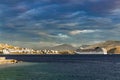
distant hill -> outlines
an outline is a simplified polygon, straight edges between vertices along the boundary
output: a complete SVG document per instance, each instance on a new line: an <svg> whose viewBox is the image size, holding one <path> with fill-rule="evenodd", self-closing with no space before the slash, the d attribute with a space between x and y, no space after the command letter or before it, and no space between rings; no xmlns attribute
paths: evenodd
<svg viewBox="0 0 120 80"><path fill-rule="evenodd" d="M73 45L67 44L63 44L61 45L55 46L48 49L55 50L76 50L76 47L71 46Z"/></svg>
<svg viewBox="0 0 120 80"><path fill-rule="evenodd" d="M17 47L7 44L0 43L0 49L8 48L9 49L20 48L18 47Z"/></svg>
<svg viewBox="0 0 120 80"><path fill-rule="evenodd" d="M103 48L107 47L111 47L120 46L120 41L114 41L110 40L108 41L107 41L99 43L94 44L87 47L89 49L91 49L97 47L103 47Z"/></svg>
<svg viewBox="0 0 120 80"><path fill-rule="evenodd" d="M0 43L0 53L2 53L3 49L15 49L13 50L17 49L21 49L18 47L7 44Z"/></svg>
<svg viewBox="0 0 120 80"><path fill-rule="evenodd" d="M69 44L64 44L52 47L45 47L42 49L40 50L44 50L44 49L48 50L52 50L65 51L69 51L67 50L71 51L72 54L72 51L83 52L88 52L97 51L97 52L101 51L101 47L102 49L105 48L106 49L108 53L120 53L120 41L114 41L110 40L108 41L102 42L90 45L83 45L78 48L75 47ZM0 43L0 54L4 48L9 49L15 50L19 50L24 49L16 46L13 46L8 44L4 44ZM28 50L32 50L34 49L30 49ZM35 53L34 50L33 52Z"/></svg>
<svg viewBox="0 0 120 80"><path fill-rule="evenodd" d="M91 52L96 51L97 52L101 51L101 48L105 48L107 51L107 53L112 53L116 54L120 53L120 41L113 41L109 40L109 41L102 42L90 45L91 46L87 46L83 48L78 49L75 51L82 52Z"/></svg>
<svg viewBox="0 0 120 80"><path fill-rule="evenodd" d="M81 49L89 47L91 45L81 45L79 48Z"/></svg>

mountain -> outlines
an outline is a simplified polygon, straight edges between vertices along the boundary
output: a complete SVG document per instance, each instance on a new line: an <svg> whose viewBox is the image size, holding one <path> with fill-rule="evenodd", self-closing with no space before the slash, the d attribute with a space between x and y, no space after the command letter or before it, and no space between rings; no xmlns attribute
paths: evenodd
<svg viewBox="0 0 120 80"><path fill-rule="evenodd" d="M111 53L118 54L120 53L120 41L114 41L111 40L107 41L99 43L94 44L86 47L82 49L78 49L75 51L84 52L89 52L96 51L97 52L102 51L102 47L103 48L107 50L107 53Z"/></svg>
<svg viewBox="0 0 120 80"><path fill-rule="evenodd" d="M116 46L114 49L113 53L120 54L120 46ZM109 50L109 52L110 52L110 51Z"/></svg>
<svg viewBox="0 0 120 80"><path fill-rule="evenodd" d="M99 43L94 44L87 47L88 49L92 49L96 47L104 47L102 48L111 47L120 46L120 41L114 41L111 40L107 41Z"/></svg>
<svg viewBox="0 0 120 80"><path fill-rule="evenodd" d="M0 43L0 49L5 49L3 48L11 49L20 48L18 47L7 44Z"/></svg>
<svg viewBox="0 0 120 80"><path fill-rule="evenodd" d="M76 47L71 46L73 45L67 44L63 44L61 45L55 46L48 49L55 50L76 50Z"/></svg>
<svg viewBox="0 0 120 80"><path fill-rule="evenodd" d="M0 53L2 53L3 49L15 49L13 50L18 49L19 49L21 48L17 47L7 44L0 43Z"/></svg>
<svg viewBox="0 0 120 80"><path fill-rule="evenodd" d="M73 54L74 50L76 50L76 48L71 45L67 44L60 45L53 47L46 47L45 49L41 50L35 50L26 48L22 48L10 45L6 44L0 44L0 53L3 53L3 51L7 50L11 53L9 54L50 54L48 53L53 54ZM59 51L56 52L57 49ZM55 51L53 51L54 49ZM7 54L7 53L6 52L6 54Z"/></svg>
<svg viewBox="0 0 120 80"><path fill-rule="evenodd" d="M91 45L81 45L79 48L81 49L89 47Z"/></svg>

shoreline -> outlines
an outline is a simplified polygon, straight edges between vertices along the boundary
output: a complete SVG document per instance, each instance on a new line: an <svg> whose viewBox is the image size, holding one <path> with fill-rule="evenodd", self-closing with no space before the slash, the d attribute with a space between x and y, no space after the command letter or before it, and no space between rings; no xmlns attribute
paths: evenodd
<svg viewBox="0 0 120 80"><path fill-rule="evenodd" d="M37 64L37 63L25 62L17 62L19 63L9 64L0 64L0 69L8 68L21 66L27 66Z"/></svg>

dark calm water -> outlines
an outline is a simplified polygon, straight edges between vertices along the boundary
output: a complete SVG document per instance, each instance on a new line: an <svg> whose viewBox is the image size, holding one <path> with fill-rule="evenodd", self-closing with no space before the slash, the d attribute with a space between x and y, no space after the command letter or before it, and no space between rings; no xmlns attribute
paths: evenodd
<svg viewBox="0 0 120 80"><path fill-rule="evenodd" d="M43 58L41 58L41 55L27 55L29 56L25 55L23 56L22 54L21 56L15 55L9 55L8 58L13 57L11 58L16 58L20 59L27 58L23 60L26 60L30 62L26 63L22 63L18 64L20 65L14 64L18 66L16 66L3 68L0 68L0 80L120 80L120 55L48 55L44 56L42 55ZM28 59L33 59L32 61ZM40 60L42 59L47 59L45 60ZM57 61L54 61L55 60Z"/></svg>

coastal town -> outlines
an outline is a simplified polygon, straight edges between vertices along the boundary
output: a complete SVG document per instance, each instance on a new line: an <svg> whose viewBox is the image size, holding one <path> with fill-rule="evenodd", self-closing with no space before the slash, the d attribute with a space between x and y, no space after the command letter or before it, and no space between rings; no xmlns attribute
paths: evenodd
<svg viewBox="0 0 120 80"><path fill-rule="evenodd" d="M3 55L64 55L68 54L66 55L82 54L105 54L103 55L112 54L120 54L120 41L104 41L106 42L96 43L98 44L87 45L83 45L78 48L76 48L70 45L66 44L61 45L57 46L47 49L43 49L37 50L30 48L24 48L16 46L8 45L10 44L5 44L1 43L0 46L0 54ZM12 58L7 59L6 57L2 56L0 56L0 64L12 64L16 63L21 62L21 61L14 59L10 59Z"/></svg>
<svg viewBox="0 0 120 80"><path fill-rule="evenodd" d="M13 46L8 44L2 44L1 42L0 47L0 53L3 54L80 54L84 52L88 53L88 55L91 51L91 53L95 52L97 54L98 54L97 52L102 52L102 54L112 54L110 53L115 54L119 54L120 52L120 41L106 41L104 42L103 42L95 44L85 46L81 46L78 48L72 47L74 46L68 45L66 44L57 46L53 48L47 49L41 49L37 50L30 48L22 48L17 46ZM57 48L57 49L54 48L58 47ZM59 49L62 48L64 49Z"/></svg>
<svg viewBox="0 0 120 80"><path fill-rule="evenodd" d="M36 50L29 48L22 48L14 46L13 46L6 44L0 44L0 53L3 54L74 54L74 51L72 50L52 50L46 49L40 50Z"/></svg>

